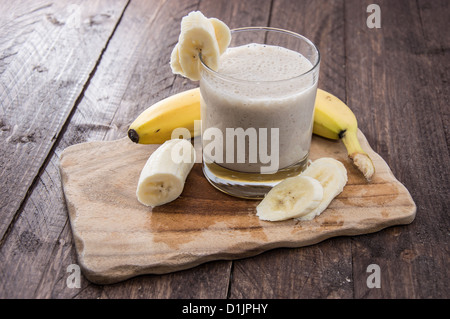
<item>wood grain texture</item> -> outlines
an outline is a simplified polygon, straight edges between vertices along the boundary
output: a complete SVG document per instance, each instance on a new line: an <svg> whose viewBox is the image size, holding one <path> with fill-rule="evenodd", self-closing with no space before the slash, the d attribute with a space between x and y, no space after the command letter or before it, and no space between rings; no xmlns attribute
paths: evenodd
<svg viewBox="0 0 450 319"><path fill-rule="evenodd" d="M143 294L147 298L167 298L172 296L179 298L225 298L228 285L230 264L226 263L211 263L187 272L162 276L136 278L130 283L126 283L122 287L146 287L132 293L125 288L117 289L105 288L93 285L82 277L81 289L68 289L65 280L68 275L66 269L68 265L77 263L68 217L67 209L64 200L59 173L59 157L64 148L77 143L95 140L116 139L125 135L129 124L143 109L177 89L173 84L175 77L170 70L167 58L161 52L169 54L178 36L178 25L186 10L196 9L197 1L179 1L175 2L155 1L133 1L128 6L97 68L76 109L70 117L70 124L64 128L64 135L58 141L51 156L40 175L30 196L15 224L14 228L2 246L2 254L10 257L0 260L0 269L4 273L12 273L14 276L5 276L0 285L0 294L11 297L64 298L125 298L130 295L138 297ZM186 283L194 284L202 281L197 289L181 289ZM29 242L35 242L34 246L28 243L28 249L17 249ZM34 276L20 276L24 273L30 273ZM21 289L11 289L11 287L24 287Z"/></svg>
<svg viewBox="0 0 450 319"><path fill-rule="evenodd" d="M144 274L163 274L193 267L212 260L233 259L253 256L267 250L282 247L300 247L314 244L330 237L371 233L393 225L408 224L414 219L416 208L406 188L397 181L384 161L372 151L361 133L360 141L373 160L377 172L371 183L367 183L359 172L348 163L346 148L341 144L314 136L311 148L311 160L322 157L333 157L345 163L349 181L344 190L319 217L307 222L294 221L272 222L261 221L256 215L257 201L237 199L218 191L208 183L202 172L200 164L196 164L188 178L182 195L175 201L152 209L144 206L136 200L136 187L140 171L148 158L158 145L143 146L134 144L127 138L111 142L92 142L71 146L64 151L61 157L61 167L62 181L79 263L86 277L92 282L104 284L119 282L134 276Z"/></svg>
<svg viewBox="0 0 450 319"><path fill-rule="evenodd" d="M355 298L428 298L448 295L449 289L445 287L448 276L442 269L450 260L447 247L449 243L447 230L450 226L447 214L449 210L449 184L450 160L446 135L445 113L448 113L448 104L441 98L442 90L448 90L443 74L449 65L448 54L442 49L445 41L449 37L448 20L435 13L436 26L424 28L424 24L434 24L425 17L429 12L443 12L448 5L443 2L385 1L378 2L382 11L382 29L368 29L365 24L367 14L357 9L372 2L349 1L346 6L347 90L348 103L354 110L361 126L367 128L367 137L370 143L392 168L394 173L410 191L418 206L417 218L409 228L396 228L370 237L363 237L354 243L352 252L355 281ZM381 269L382 289L369 289L364 281L368 276L366 269L369 264L378 264ZM440 26L440 32L432 31Z"/></svg>
<svg viewBox="0 0 450 319"><path fill-rule="evenodd" d="M125 5L125 1L95 1L86 6L79 2L75 2L69 7L60 2L40 2L25 1L7 5L12 7L1 16L3 36L0 40L0 102L0 142L1 155L0 164L2 168L0 177L5 186L1 188L0 204L2 208L0 224L0 238L4 235L55 141L57 136L68 116L99 58L103 49L115 26Z"/></svg>
<svg viewBox="0 0 450 319"><path fill-rule="evenodd" d="M0 241L0 297L27 298L377 298L446 298L450 297L448 267L450 263L448 247L449 175L449 39L448 0L377 1L381 8L382 28L375 31L366 27L366 7L374 1L295 1L281 0L265 1L205 0L129 1L125 11L115 11L114 17L99 24L86 13L95 10L99 18L117 4L125 8L125 2L116 2L104 10L99 10L104 1L85 2L82 9L86 14L80 38L68 29L67 20L78 2L33 0L29 1L1 1L0 24L0 93L0 140L2 144L1 203L7 203L1 209L3 235ZM370 144L387 162L396 176L410 191L418 207L415 221L411 225L393 227L368 235L333 238L309 247L275 249L253 257L232 261L214 261L186 270L164 275L144 275L111 285L94 285L82 276L80 289L67 288L67 266L77 261L59 175L59 155L68 146L85 141L114 140L125 135L127 125L147 106L166 96L197 85L181 77L172 75L167 64L168 55L178 36L180 17L196 8L221 19L232 27L267 25L289 29L306 35L319 45L323 57L319 86L333 93L348 103L355 113ZM374 262L381 266L382 289L368 289L366 267ZM49 101L61 101L61 110L52 105L48 110L34 101L47 90ZM64 72L46 68L64 61L70 51L79 58L69 62ZM12 133L15 123L30 121L29 136ZM79 77L86 65L97 65L87 76ZM94 52L77 52L81 48L95 48ZM63 103L72 98L76 109ZM16 87L5 96L4 87ZM6 105L13 105L18 111L5 110ZM124 14L119 23L116 12ZM4 213L11 207L11 215ZM8 179L5 168L10 170Z"/></svg>

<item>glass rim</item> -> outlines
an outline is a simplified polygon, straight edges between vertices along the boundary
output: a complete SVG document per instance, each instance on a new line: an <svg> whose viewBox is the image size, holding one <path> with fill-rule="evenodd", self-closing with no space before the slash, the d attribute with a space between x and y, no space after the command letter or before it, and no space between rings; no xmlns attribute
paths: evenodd
<svg viewBox="0 0 450 319"><path fill-rule="evenodd" d="M290 78L283 79L279 80L245 80L233 77L219 72L212 69L203 61L202 56L200 51L199 55L199 59L202 66L209 72L222 79L229 81L247 83L245 84L254 83L277 83L286 81L290 81L304 77L312 72L319 66L321 59L320 51L316 45L310 40L304 36L292 31L287 30L279 28L269 27L244 27L232 29L230 30L232 34L236 32L249 31L256 31L261 30L278 32L287 34L302 40L309 44L316 51L317 55L317 60L313 66L307 71L303 73Z"/></svg>

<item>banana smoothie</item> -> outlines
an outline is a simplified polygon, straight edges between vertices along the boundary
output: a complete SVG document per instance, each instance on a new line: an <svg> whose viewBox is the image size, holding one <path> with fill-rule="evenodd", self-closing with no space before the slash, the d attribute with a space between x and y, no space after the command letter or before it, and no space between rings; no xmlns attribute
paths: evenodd
<svg viewBox="0 0 450 319"><path fill-rule="evenodd" d="M314 108L319 73L320 55L316 46L308 39L295 33L280 29L261 27L251 27L231 30L231 44L221 53L216 68L210 68L200 52L200 75L203 169L204 175L212 185L224 192L234 196L248 198L261 198L274 186L286 178L298 175L306 168L307 164L312 135Z"/></svg>
<svg viewBox="0 0 450 319"><path fill-rule="evenodd" d="M298 77L313 68L311 62L299 53L279 46L252 43L247 45L229 48L220 58L220 66L216 74L212 75L205 71L201 80L201 114L202 118L204 159L207 163L214 163L230 170L249 173L272 173L304 161L308 156L312 133L314 103L316 94L317 82L313 75L302 77ZM204 130L213 128L219 130L223 138L222 150L218 150L219 144L209 147L208 144L215 143L214 139L208 140L209 134ZM240 137L244 147L239 148ZM222 159L216 153L222 154Z"/></svg>
<svg viewBox="0 0 450 319"><path fill-rule="evenodd" d="M179 74L194 81L200 80L201 132L203 172L208 181L219 190L234 196L248 198L262 198L274 186L286 178L298 175L306 168L312 136L314 106L319 73L320 55L318 48L308 39L303 36L291 31L268 27L247 27L230 30L224 22L214 18L208 18L198 11L194 11L182 18L180 36L171 53L170 66L174 74Z"/></svg>

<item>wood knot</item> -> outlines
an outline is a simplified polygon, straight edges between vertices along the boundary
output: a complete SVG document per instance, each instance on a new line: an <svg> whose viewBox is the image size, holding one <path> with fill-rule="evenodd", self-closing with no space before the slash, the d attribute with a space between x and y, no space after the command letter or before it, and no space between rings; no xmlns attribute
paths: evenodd
<svg viewBox="0 0 450 319"><path fill-rule="evenodd" d="M36 250L41 244L40 240L33 232L27 231L23 231L20 235L18 241L18 247L20 251L27 252L32 252Z"/></svg>

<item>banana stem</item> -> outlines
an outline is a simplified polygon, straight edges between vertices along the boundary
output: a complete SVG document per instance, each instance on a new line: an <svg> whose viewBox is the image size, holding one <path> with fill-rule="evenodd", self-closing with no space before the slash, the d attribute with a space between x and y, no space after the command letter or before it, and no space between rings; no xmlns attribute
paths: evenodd
<svg viewBox="0 0 450 319"><path fill-rule="evenodd" d="M361 147L355 131L347 131L342 135L342 140L348 152L348 157L352 160L354 165L360 170L368 181L370 181L375 171L373 163L369 156Z"/></svg>

